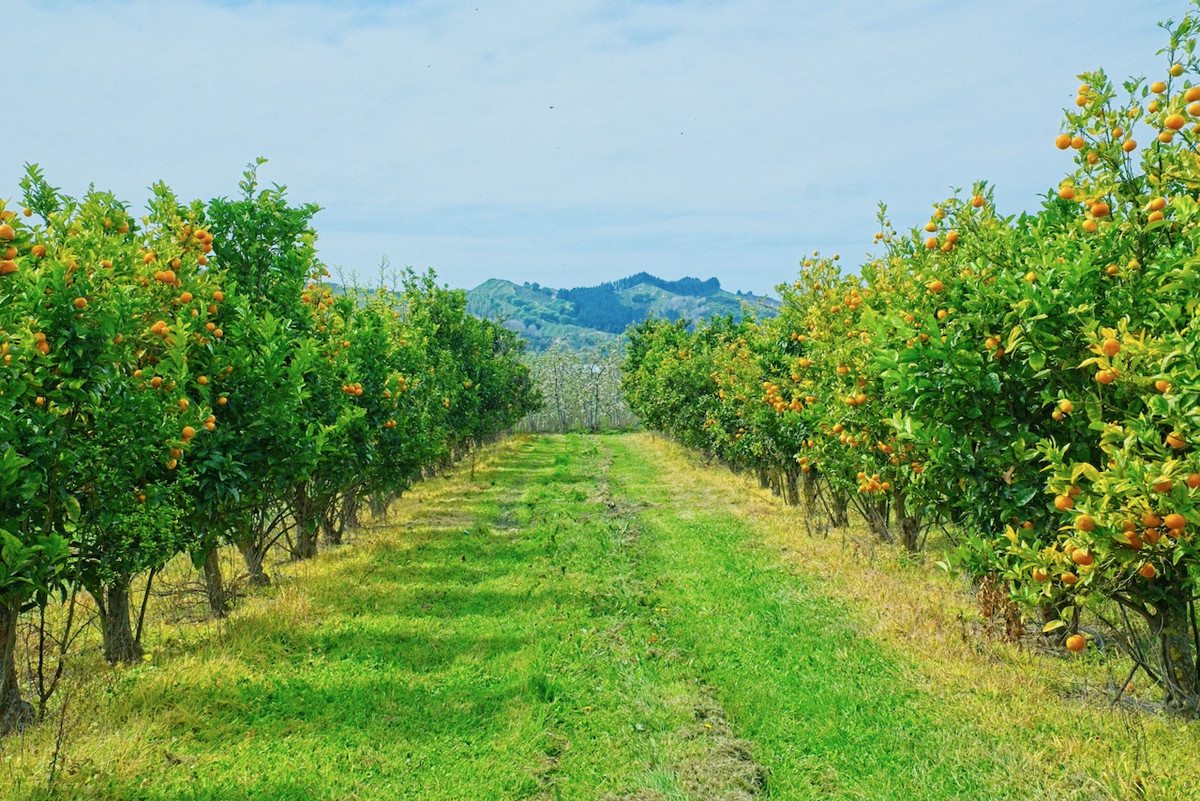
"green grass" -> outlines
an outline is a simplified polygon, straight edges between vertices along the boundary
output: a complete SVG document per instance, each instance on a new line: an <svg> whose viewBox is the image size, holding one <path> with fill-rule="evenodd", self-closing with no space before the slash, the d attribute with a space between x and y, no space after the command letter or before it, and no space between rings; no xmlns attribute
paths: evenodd
<svg viewBox="0 0 1200 801"><path fill-rule="evenodd" d="M1098 771L1074 768L1094 736L1051 708L1040 716L1007 714L1023 703L972 674L971 659L954 659L966 678L943 679L936 649L909 646L872 624L873 600L848 601L843 587L819 570L800 568L777 541L779 517L725 473L697 468L672 448L643 436L512 439L484 457L474 475L427 482L403 499L391 520L360 543L284 571L276 587L243 605L228 622L192 627L188 636L162 637L152 660L136 668L107 672L71 694L55 786L46 788L56 729L48 724L0 744L0 797L26 799L601 799L639 801L698 799L868 799L1117 798L1139 769L1116 754ZM1145 797L1185 799L1196 784L1170 775ZM991 657L976 665L980 673L1021 670Z"/></svg>

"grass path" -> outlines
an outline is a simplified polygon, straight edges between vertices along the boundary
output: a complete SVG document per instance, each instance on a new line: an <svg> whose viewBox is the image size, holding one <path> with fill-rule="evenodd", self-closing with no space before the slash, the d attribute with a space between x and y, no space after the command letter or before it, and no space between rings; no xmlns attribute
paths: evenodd
<svg viewBox="0 0 1200 801"><path fill-rule="evenodd" d="M231 620L202 629L188 649L168 646L144 666L112 673L76 702L76 722L66 732L56 785L47 793L45 775L54 745L49 726L0 745L0 798L213 799L605 799L609 801L673 801L685 799L970 799L1113 796L1054 772L1033 741L1061 736L995 725L979 708L948 703L920 659L892 642L813 568L799 570L726 474L698 468L658 440L637 436L515 438L492 450L473 473L421 484L397 506L394 518L359 543L293 569L270 593L245 604ZM1021 699L991 698L991 704L1020 704Z"/></svg>

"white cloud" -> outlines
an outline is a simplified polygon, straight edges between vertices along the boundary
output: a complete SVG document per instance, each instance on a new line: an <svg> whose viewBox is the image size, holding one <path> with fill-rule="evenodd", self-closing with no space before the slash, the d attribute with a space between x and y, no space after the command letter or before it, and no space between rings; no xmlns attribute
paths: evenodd
<svg viewBox="0 0 1200 801"><path fill-rule="evenodd" d="M815 247L856 257L870 246L877 200L886 200L901 227L921 223L931 203L981 177L997 184L1002 208L1027 209L1069 166L1050 143L1081 71L1103 66L1118 77L1162 68L1154 53L1165 41L1154 22L1187 9L1184 2L879 2L646 2L370 3L18 2L4 12L6 62L21 65L0 118L0 195L14 195L22 161L39 161L53 182L80 193L91 181L139 204L160 177L186 198L234 194L243 165L260 154L271 159L261 176L289 186L292 200L317 202L326 209L317 219L325 259L372 275L383 252L396 264L435 268L446 282L466 287L493 275L554 285L593 283L644 270L718 277L729 287L762 291L793 276L797 260Z"/></svg>

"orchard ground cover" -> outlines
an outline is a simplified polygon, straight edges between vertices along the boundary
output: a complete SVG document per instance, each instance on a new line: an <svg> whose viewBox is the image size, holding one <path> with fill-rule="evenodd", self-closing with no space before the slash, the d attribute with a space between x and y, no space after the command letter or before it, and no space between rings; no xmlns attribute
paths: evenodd
<svg viewBox="0 0 1200 801"><path fill-rule="evenodd" d="M0 742L0 795L12 798L577 798L581 799L842 798L1193 798L1200 794L1195 724L1097 707L1088 687L1108 680L1100 655L1044 656L974 636L974 600L915 556L875 545L865 559L854 548L872 541L861 529L828 539L808 535L800 512L748 487L745 477L707 468L677 445L646 435L513 438L484 452L473 468L419 484L353 544L277 570L277 581L220 621L173 626L147 645L152 657L136 667L103 668L97 648L86 650L97 678L71 695L67 715ZM57 779L48 790L47 770L54 760Z"/></svg>

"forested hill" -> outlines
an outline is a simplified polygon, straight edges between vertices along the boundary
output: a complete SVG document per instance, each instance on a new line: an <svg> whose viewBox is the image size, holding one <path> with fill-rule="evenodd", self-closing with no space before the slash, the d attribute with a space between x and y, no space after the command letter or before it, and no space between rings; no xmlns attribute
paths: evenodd
<svg viewBox="0 0 1200 801"><path fill-rule="evenodd" d="M738 320L743 316L743 304L748 304L761 316L775 316L780 304L772 298L724 290L716 277L703 281L691 277L670 281L642 272L632 276L596 286L558 289L527 283L520 285L502 279L491 279L467 292L468 311L478 317L501 320L508 327L529 338L531 350L540 350L559 340L573 347L586 347L612 340L631 324L652 316L671 320L684 319L693 320L731 314Z"/></svg>

